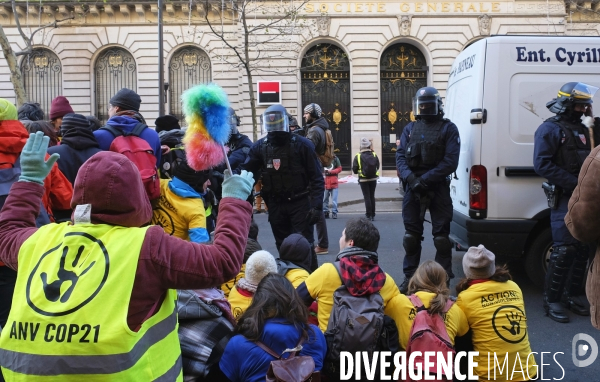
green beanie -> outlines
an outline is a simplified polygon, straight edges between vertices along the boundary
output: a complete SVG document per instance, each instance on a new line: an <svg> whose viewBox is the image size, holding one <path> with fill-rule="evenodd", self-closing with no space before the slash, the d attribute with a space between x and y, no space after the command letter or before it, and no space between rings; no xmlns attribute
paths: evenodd
<svg viewBox="0 0 600 382"><path fill-rule="evenodd" d="M18 119L17 110L14 104L13 104L5 99L0 98L0 120L16 120Z"/></svg>

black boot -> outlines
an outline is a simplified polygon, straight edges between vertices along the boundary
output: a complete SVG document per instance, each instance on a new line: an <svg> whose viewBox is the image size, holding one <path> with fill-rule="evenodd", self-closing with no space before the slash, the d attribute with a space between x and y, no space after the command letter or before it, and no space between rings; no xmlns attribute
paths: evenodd
<svg viewBox="0 0 600 382"><path fill-rule="evenodd" d="M569 318L565 309L560 302L548 302L547 297L548 296L544 296L543 305L546 315L553 320L560 323L569 323Z"/></svg>
<svg viewBox="0 0 600 382"><path fill-rule="evenodd" d="M560 302L562 296L565 283L571 264L577 253L576 246L558 246L553 248L546 275L545 282L543 306L546 313L552 320L563 323L569 322L569 318L565 309Z"/></svg>
<svg viewBox="0 0 600 382"><path fill-rule="evenodd" d="M405 276L405 277L402 283L400 284L399 289L402 294L406 295L408 292L408 287L410 279L410 277Z"/></svg>
<svg viewBox="0 0 600 382"><path fill-rule="evenodd" d="M578 315L585 316L590 316L590 306L583 290L583 286L589 255L589 247L582 245L578 247L578 252L572 263L570 276L566 283L563 297L563 301L567 309Z"/></svg>

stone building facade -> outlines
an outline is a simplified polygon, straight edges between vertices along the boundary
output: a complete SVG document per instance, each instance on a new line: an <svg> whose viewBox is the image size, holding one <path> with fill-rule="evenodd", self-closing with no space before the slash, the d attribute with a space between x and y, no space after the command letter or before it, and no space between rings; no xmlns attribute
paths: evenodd
<svg viewBox="0 0 600 382"><path fill-rule="evenodd" d="M259 80L281 81L283 103L293 115L301 117L303 106L311 102L320 103L334 133L338 153L346 170L362 136L371 139L385 169L392 170L394 166L395 141L410 118L411 98L420 86L436 86L444 96L449 71L455 57L468 45L484 37L499 34L599 35L600 31L596 10L599 2L566 3L554 0L447 1L383 0L376 2L340 2L324 0L304 3L293 25L288 23L281 36L274 36L272 31L252 38L254 42L263 40L264 44L253 52L269 59L257 63L253 75L253 83ZM31 1L18 1L17 12L25 35L53 20L74 16L72 20L60 23L58 28L47 28L35 33L33 55L19 57L29 98L47 107L55 95L65 95L77 113L97 115L102 121L106 119L108 98L123 86L136 90L142 97L141 111L151 126L158 115L159 103L157 21L158 9L156 1L122 2L62 1ZM251 135L252 127L247 75L227 45L243 47L244 39L239 15L228 11L227 2L171 1L164 6L164 36L163 40L165 81L169 84L165 107L166 113L181 114L179 98L183 90L196 83L214 81L226 90L233 106L242 118L241 131ZM0 7L0 22L15 51L24 50L25 44L16 27L12 7L4 5ZM2 56L0 60L0 98L15 99L6 62ZM269 22L269 15L255 13L247 17L250 23ZM225 33L227 43L216 37L207 22L206 16L217 32ZM266 106L258 106L258 113L262 112Z"/></svg>

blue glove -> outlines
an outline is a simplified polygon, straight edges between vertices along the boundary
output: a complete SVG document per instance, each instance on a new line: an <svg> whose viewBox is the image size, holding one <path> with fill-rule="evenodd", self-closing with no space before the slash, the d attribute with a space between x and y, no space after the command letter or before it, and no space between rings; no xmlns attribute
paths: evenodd
<svg viewBox="0 0 600 382"><path fill-rule="evenodd" d="M253 175L245 170L242 171L240 175L233 175L232 177L230 170L225 170L224 175L224 180L222 184L222 197L231 197L243 200L246 200L250 194L250 193L253 188L254 182Z"/></svg>
<svg viewBox="0 0 600 382"><path fill-rule="evenodd" d="M47 162L45 159L49 142L49 137L44 136L42 132L36 132L35 134L31 134L26 143L20 155L21 174L19 180L20 181L34 182L43 185L44 179L50 172L55 162L59 159L60 155L56 153L51 155Z"/></svg>

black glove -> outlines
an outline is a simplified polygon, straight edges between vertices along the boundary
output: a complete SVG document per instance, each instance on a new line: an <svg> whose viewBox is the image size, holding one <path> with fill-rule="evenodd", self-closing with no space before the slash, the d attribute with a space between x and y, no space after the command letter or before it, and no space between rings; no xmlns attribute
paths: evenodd
<svg viewBox="0 0 600 382"><path fill-rule="evenodd" d="M427 186L420 177L416 177L414 174L410 174L408 178L407 179L408 184L412 191L418 194L423 194L427 192Z"/></svg>
<svg viewBox="0 0 600 382"><path fill-rule="evenodd" d="M309 225L313 225L317 223L320 219L321 215L321 209L312 209L308 212L307 217Z"/></svg>

